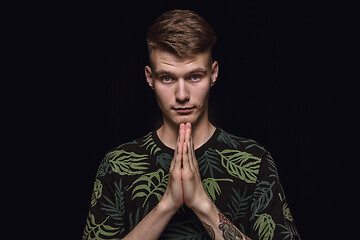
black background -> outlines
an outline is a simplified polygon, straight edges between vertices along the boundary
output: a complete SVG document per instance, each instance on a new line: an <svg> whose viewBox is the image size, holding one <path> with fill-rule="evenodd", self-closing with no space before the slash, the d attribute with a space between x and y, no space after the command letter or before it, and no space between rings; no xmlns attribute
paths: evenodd
<svg viewBox="0 0 360 240"><path fill-rule="evenodd" d="M152 2L134 1L128 3L108 6L94 4L54 7L45 15L53 20L43 25L51 29L49 51L51 68L57 69L49 74L51 98L55 100L52 105L55 120L49 130L56 141L59 159L54 177L59 184L56 195L62 200L56 202L57 209L69 218L59 232L80 236L85 225L95 174L102 158L109 149L142 136L161 125L161 116L153 92L147 85L144 75L144 66L148 64L146 41L146 32L151 23L167 9L190 9L202 16L212 25L218 37L213 53L213 59L219 62L220 70L217 84L211 89L210 106L210 119L216 126L236 135L254 139L270 151L275 160L288 201L302 239L325 239L346 238L355 233L354 188L350 184L351 180L350 171L352 159L346 155L350 150L343 120L347 110L344 106L344 82L338 76L336 60L340 30L337 14L337 6L327 2L279 1L212 1L187 3L168 3L171 1L156 1ZM50 16L56 11L56 17ZM46 18L39 21L46 23Z"/></svg>

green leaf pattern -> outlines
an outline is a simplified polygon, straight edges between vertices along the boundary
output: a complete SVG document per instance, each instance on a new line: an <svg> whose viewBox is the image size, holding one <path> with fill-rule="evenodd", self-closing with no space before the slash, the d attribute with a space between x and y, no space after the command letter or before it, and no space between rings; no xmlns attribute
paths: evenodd
<svg viewBox="0 0 360 240"><path fill-rule="evenodd" d="M221 194L221 190L217 182L222 181L233 182L233 180L231 179L221 179L207 178L202 181L202 183L204 188L207 194L212 200L214 203L216 200L216 195L220 195Z"/></svg>
<svg viewBox="0 0 360 240"><path fill-rule="evenodd" d="M146 150L148 150L150 151L150 155L155 155L158 151L162 151L161 150L156 144L153 139L152 134L153 133L150 133L148 134L144 137L143 144L139 146L142 147L146 146Z"/></svg>
<svg viewBox="0 0 360 240"><path fill-rule="evenodd" d="M204 177L207 173L208 174L213 178L215 174L215 172L218 172L223 173L223 170L220 168L219 157L215 150L214 150L210 148L209 149L205 151L203 155L198 159L200 174L201 172Z"/></svg>
<svg viewBox="0 0 360 240"><path fill-rule="evenodd" d="M138 154L134 152L128 152L124 150L116 150L108 154L110 159L109 162L111 166L113 172L117 173L121 175L136 175L145 173L145 170L149 167L149 163L145 161L148 157L148 155L140 154Z"/></svg>
<svg viewBox="0 0 360 240"><path fill-rule="evenodd" d="M249 203L252 197L251 195L247 195L247 189L245 186L245 189L238 189L232 188L231 201L227 205L229 210L223 213L228 216L229 216L229 218L236 222L240 219L246 216L247 213L249 208ZM238 226L241 231L244 232L244 227L240 220L240 222Z"/></svg>
<svg viewBox="0 0 360 240"><path fill-rule="evenodd" d="M102 210L107 213L107 215L111 218L115 220L114 223L117 227L123 227L124 225L123 223L125 211L125 204L124 193L122 187L122 182L121 179L119 183L115 183L115 191L114 198L109 198L105 196L104 197L105 201L101 203L101 210Z"/></svg>
<svg viewBox="0 0 360 240"><path fill-rule="evenodd" d="M91 207L92 207L97 203L97 199L101 197L102 193L102 190L103 186L101 182L97 179L96 179L94 184L93 193L91 199Z"/></svg>
<svg viewBox="0 0 360 240"><path fill-rule="evenodd" d="M159 169L155 172L149 173L141 176L133 182L133 183L127 190L132 189L130 188L134 187L132 191L132 200L139 197L145 197L144 203L143 204L143 208L150 196L154 195L156 196L158 201L160 201L166 189L167 184L168 180L168 174L165 175L164 170L160 169Z"/></svg>
<svg viewBox="0 0 360 240"><path fill-rule="evenodd" d="M108 239L108 237L112 237L116 235L117 233L121 231L121 229L117 227L113 227L109 225L106 224L107 221L109 217L108 217L103 221L102 222L97 224L95 218L95 216L90 212L89 211L89 216L86 222L86 224L83 236L83 240L97 239L101 240L106 239Z"/></svg>
<svg viewBox="0 0 360 240"><path fill-rule="evenodd" d="M268 206L270 202L273 197L273 192L272 188L275 183L276 182L270 183L266 181L262 181L256 185L256 189L253 195L254 201L251 206L251 210L250 221L254 218L256 214L266 209Z"/></svg>
<svg viewBox="0 0 360 240"><path fill-rule="evenodd" d="M156 157L156 164L159 164L164 170L169 171L170 165L171 162L173 158L174 157L167 153L162 153Z"/></svg>
<svg viewBox="0 0 360 240"><path fill-rule="evenodd" d="M261 160L262 158L256 157L249 153L240 151L238 150L226 149L222 151L216 150L216 152L221 156L221 163L226 169L231 176L234 176L248 183L255 183L257 179L257 175L259 171Z"/></svg>
<svg viewBox="0 0 360 240"><path fill-rule="evenodd" d="M264 214L259 215L254 225L254 230L256 230L257 231L260 238L260 239L265 240L272 240L274 236L274 232L276 227L276 225L272 218L269 214L264 213Z"/></svg>

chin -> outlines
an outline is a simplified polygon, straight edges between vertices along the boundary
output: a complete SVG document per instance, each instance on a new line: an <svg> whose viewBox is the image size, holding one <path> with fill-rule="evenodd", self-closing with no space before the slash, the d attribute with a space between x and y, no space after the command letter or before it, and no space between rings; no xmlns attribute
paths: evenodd
<svg viewBox="0 0 360 240"><path fill-rule="evenodd" d="M189 122L193 125L197 122L198 118L199 117L195 116L188 115L186 116L178 116L174 119L172 119L172 122L178 126L182 123L186 123Z"/></svg>
<svg viewBox="0 0 360 240"><path fill-rule="evenodd" d="M174 125L178 126L182 123L186 123L189 122L193 125L194 125L202 118L203 114L197 111L191 114L187 115L169 114L166 115L166 119L164 119L165 122L165 120L172 125Z"/></svg>

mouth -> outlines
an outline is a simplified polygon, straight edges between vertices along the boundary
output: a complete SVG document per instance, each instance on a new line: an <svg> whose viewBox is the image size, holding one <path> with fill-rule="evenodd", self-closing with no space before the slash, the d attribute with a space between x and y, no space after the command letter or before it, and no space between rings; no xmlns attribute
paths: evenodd
<svg viewBox="0 0 360 240"><path fill-rule="evenodd" d="M184 115L189 114L193 111L194 107L182 107L180 108L172 108L179 114Z"/></svg>

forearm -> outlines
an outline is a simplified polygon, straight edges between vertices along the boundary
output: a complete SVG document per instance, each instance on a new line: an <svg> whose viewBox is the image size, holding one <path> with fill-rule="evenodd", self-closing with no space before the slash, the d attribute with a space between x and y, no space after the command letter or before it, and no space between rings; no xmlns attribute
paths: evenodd
<svg viewBox="0 0 360 240"><path fill-rule="evenodd" d="M202 223L205 229L211 238L211 239L222 240L251 240L247 236L243 234L240 230L235 227L233 223L222 214L217 208L214 203L208 202L203 204L202 209L194 211Z"/></svg>
<svg viewBox="0 0 360 240"><path fill-rule="evenodd" d="M141 239L145 239L150 240L159 238L172 217L176 213L176 209L169 209L164 202L160 201L157 206L144 217L129 234L125 236L124 240Z"/></svg>

